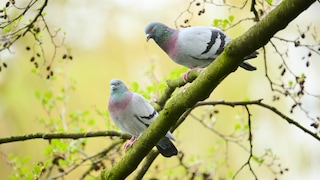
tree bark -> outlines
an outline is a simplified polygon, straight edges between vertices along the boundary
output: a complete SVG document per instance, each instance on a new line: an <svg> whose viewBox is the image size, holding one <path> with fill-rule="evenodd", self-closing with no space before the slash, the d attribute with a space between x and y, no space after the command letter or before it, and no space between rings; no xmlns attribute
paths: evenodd
<svg viewBox="0 0 320 180"><path fill-rule="evenodd" d="M265 45L275 33L283 29L294 19L316 1L314 0L284 0L281 4L272 11L263 19L241 36L229 43L221 55L202 72L198 77L185 91L174 96L168 100L156 121L148 128L134 145L133 147L128 149L124 157L113 167L102 171L98 179L102 179L115 180L124 179L134 171L142 160L155 145L177 121L182 114L189 108L193 107L197 102L207 99L211 93L220 83L224 78L237 69L238 66L242 61L245 56Z"/></svg>

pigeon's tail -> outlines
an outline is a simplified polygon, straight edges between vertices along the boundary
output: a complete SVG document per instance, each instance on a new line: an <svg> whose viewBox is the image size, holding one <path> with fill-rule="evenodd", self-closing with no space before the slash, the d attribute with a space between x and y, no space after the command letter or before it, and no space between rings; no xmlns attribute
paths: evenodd
<svg viewBox="0 0 320 180"><path fill-rule="evenodd" d="M159 142L158 142L156 146L159 152L165 157L170 157L178 154L178 150L176 148L173 144L168 137L164 137L162 138L161 138Z"/></svg>
<svg viewBox="0 0 320 180"><path fill-rule="evenodd" d="M245 61L239 65L241 67L245 69L245 70L252 71L256 70L256 67L252 66L252 65Z"/></svg>
<svg viewBox="0 0 320 180"><path fill-rule="evenodd" d="M240 67L244 68L245 70L252 71L256 70L256 67L252 66L252 65L245 61L241 64L240 63ZM252 59L257 57L258 53L256 50L255 52L254 52L251 54L245 57L244 60L247 60Z"/></svg>
<svg viewBox="0 0 320 180"><path fill-rule="evenodd" d="M256 58L259 53L256 51L253 52L253 53L245 57L244 60L248 60L251 59Z"/></svg>

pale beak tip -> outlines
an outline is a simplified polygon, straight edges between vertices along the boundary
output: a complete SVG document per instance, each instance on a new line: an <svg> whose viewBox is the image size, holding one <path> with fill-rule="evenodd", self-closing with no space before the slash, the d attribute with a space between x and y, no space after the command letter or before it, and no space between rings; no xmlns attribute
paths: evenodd
<svg viewBox="0 0 320 180"><path fill-rule="evenodd" d="M150 38L150 35L148 33L146 36L146 41L148 42Z"/></svg>

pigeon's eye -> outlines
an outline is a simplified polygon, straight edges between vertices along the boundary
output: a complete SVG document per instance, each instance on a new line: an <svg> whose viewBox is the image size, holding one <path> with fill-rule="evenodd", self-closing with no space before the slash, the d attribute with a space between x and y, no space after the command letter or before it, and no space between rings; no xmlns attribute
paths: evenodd
<svg viewBox="0 0 320 180"><path fill-rule="evenodd" d="M153 27L149 27L149 31L150 33L153 29Z"/></svg>

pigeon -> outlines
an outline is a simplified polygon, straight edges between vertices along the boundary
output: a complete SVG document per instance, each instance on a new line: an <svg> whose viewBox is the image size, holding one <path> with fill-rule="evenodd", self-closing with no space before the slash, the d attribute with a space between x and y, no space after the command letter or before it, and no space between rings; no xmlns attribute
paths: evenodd
<svg viewBox="0 0 320 180"><path fill-rule="evenodd" d="M152 39L159 45L162 50L166 52L169 57L176 63L186 67L191 68L182 76L186 82L188 73L195 68L203 68L207 66L221 54L225 47L231 40L223 31L215 27L197 26L185 28L178 29L174 29L167 26L159 22L152 22L146 26L145 30L146 36L146 40ZM251 71L256 70L256 67L252 66L248 62L244 61L240 66L246 70ZM251 59L257 57L258 52L254 52L243 59L245 60Z"/></svg>
<svg viewBox="0 0 320 180"><path fill-rule="evenodd" d="M132 137L129 141L125 143L124 147L125 151L128 147L131 147L134 143L148 127L158 117L158 113L145 98L141 95L130 91L122 81L118 79L112 79L110 82L111 89L109 101L108 106L109 113L111 118L116 125L123 131L131 135ZM159 152L165 157L170 157L176 155L178 152L176 148L170 140L176 141L175 139L169 130L166 135L160 139L156 146Z"/></svg>

